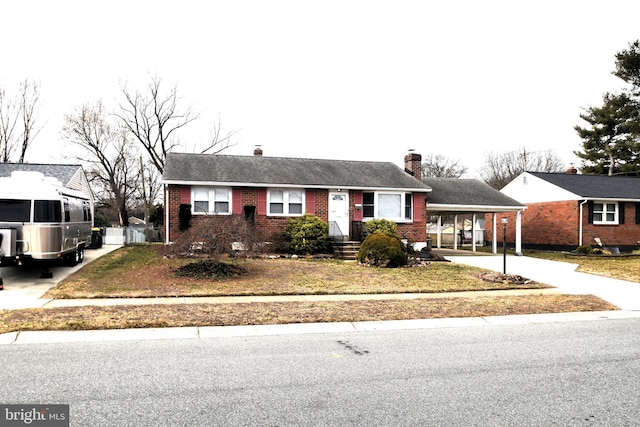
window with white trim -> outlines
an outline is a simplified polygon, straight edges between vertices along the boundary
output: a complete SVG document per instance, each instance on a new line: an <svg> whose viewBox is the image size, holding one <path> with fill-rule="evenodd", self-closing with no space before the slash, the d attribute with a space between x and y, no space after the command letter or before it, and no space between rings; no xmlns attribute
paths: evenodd
<svg viewBox="0 0 640 427"><path fill-rule="evenodd" d="M270 189L268 192L268 198L267 202L268 208L268 215L296 216L304 214L305 191L300 189Z"/></svg>
<svg viewBox="0 0 640 427"><path fill-rule="evenodd" d="M398 192L363 192L363 219L385 219L397 222L404 222L411 221L413 217L413 198L412 193Z"/></svg>
<svg viewBox="0 0 640 427"><path fill-rule="evenodd" d="M594 202L593 207L593 224L618 224L618 203L614 202Z"/></svg>
<svg viewBox="0 0 640 427"><path fill-rule="evenodd" d="M218 214L222 214L223 215L231 213L231 189L222 187L193 187L192 192L193 214L205 215Z"/></svg>

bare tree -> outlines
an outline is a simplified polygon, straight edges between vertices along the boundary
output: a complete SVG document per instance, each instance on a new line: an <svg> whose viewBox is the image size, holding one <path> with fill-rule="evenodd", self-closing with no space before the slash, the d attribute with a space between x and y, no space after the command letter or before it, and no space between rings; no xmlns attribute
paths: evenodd
<svg viewBox="0 0 640 427"><path fill-rule="evenodd" d="M36 115L40 100L40 86L36 83L25 80L19 84L19 95L13 98L8 96L4 88L0 88L0 161L5 163L15 161L20 163L24 162L27 150L41 129L36 127ZM16 158L14 154L19 153Z"/></svg>
<svg viewBox="0 0 640 427"><path fill-rule="evenodd" d="M159 172L163 173L166 155L180 144L177 134L179 130L200 117L191 108L181 109L178 104L180 100L176 85L165 93L161 78L152 77L145 92L136 91L132 92L124 85L120 88L125 100L120 106L120 111L116 114L127 129L142 146L149 155L150 161ZM201 153L218 153L229 147L233 132L222 133L219 123L214 126L211 139L207 146L200 150Z"/></svg>
<svg viewBox="0 0 640 427"><path fill-rule="evenodd" d="M133 143L128 137L128 132L120 126L109 122L107 113L100 101L93 105L84 105L73 114L65 116L65 124L62 130L62 134L67 140L83 149L84 156L79 156L78 160L90 165L88 172L89 179L98 190L97 194L101 202L116 209L118 213L119 221L121 226L128 226L128 210L138 188L139 170L136 163L137 157Z"/></svg>
<svg viewBox="0 0 640 427"><path fill-rule="evenodd" d="M441 154L429 154L423 158L422 169L422 177L429 177L452 178L460 178L468 169L467 167L460 164L459 160L450 158Z"/></svg>
<svg viewBox="0 0 640 427"><path fill-rule="evenodd" d="M489 152L485 154L485 162L480 174L482 179L489 185L494 188L499 190L523 172L527 171L532 172L564 172L564 167L563 162L552 150L532 152L523 147L517 150L501 153Z"/></svg>
<svg viewBox="0 0 640 427"><path fill-rule="evenodd" d="M5 163L10 162L16 147L15 141L16 141L15 135L16 125L19 119L18 106L15 100L8 97L4 88L0 88L0 162Z"/></svg>

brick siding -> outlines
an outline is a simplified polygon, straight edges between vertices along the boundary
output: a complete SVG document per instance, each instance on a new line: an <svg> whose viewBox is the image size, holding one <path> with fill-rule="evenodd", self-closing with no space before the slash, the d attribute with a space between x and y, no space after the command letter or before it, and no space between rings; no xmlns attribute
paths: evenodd
<svg viewBox="0 0 640 427"><path fill-rule="evenodd" d="M279 235L283 232L289 217L258 215L258 195L260 190L264 191L266 189L252 188L233 188L233 192L242 191L242 206L256 206L256 211L254 219L262 234L267 237ZM398 234L401 238L416 242L426 242L426 211L425 194L421 193L416 199L420 206L421 215L419 220L409 224L402 223L398 225ZM184 200L182 196L184 190L190 187L175 185L168 185L168 201L165 201L165 206L168 206L169 224L169 233L168 240L173 241L179 233L179 206ZM325 189L308 189L306 193L315 192L314 209L313 214L328 222L328 197L329 191ZM354 219L355 207L355 191L349 191L349 217Z"/></svg>
<svg viewBox="0 0 640 427"><path fill-rule="evenodd" d="M580 213L580 201L562 201L558 202L536 203L527 205L527 209L521 213L521 235L523 248L548 247L574 249L579 245ZM588 208L586 203L582 208L582 215L583 245L596 245L595 238L600 238L604 246L634 247L640 242L640 225L636 223L636 204L627 202L624 206L625 224L611 225L597 225L588 223ZM498 229L497 240L502 243L502 226L500 222L501 218L508 218L507 235L507 242L512 246L515 241L515 229L516 217L515 213L497 214L497 225ZM489 241L492 237L492 215L486 215L486 234Z"/></svg>

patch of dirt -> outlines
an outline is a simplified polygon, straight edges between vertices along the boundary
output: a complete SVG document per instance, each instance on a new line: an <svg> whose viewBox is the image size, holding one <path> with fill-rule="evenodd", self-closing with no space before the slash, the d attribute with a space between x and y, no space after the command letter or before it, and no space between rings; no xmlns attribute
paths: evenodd
<svg viewBox="0 0 640 427"><path fill-rule="evenodd" d="M519 275L513 274L506 274L495 272L491 272L487 273L480 274L480 278L485 281L490 282L509 284L523 285L527 285L535 283L535 281L526 278Z"/></svg>

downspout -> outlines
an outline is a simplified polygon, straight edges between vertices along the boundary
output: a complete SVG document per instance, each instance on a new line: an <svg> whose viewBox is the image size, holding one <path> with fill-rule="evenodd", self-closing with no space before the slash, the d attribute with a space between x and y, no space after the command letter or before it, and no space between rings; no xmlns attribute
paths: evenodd
<svg viewBox="0 0 640 427"><path fill-rule="evenodd" d="M168 204L169 196L168 191L168 187L165 183L164 190L164 195L165 223L165 244L169 245L170 244L169 235L170 224L169 223L169 208Z"/></svg>
<svg viewBox="0 0 640 427"><path fill-rule="evenodd" d="M583 244L583 207L587 202L586 198L585 200L580 203L579 208L579 242L578 246L582 246Z"/></svg>

